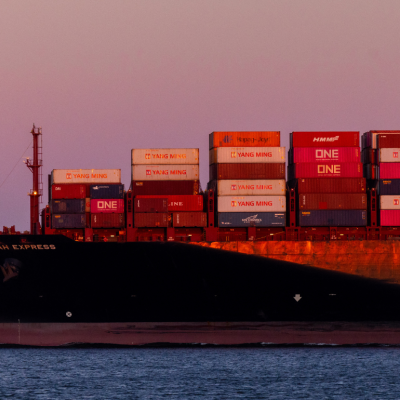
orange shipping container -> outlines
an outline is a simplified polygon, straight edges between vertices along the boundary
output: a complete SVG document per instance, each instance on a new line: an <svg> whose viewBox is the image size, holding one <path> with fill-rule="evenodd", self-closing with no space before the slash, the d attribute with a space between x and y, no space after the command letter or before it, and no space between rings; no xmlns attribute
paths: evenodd
<svg viewBox="0 0 400 400"><path fill-rule="evenodd" d="M280 147L280 131L273 131L269 132L265 131L258 131L256 132L212 132L209 136L209 147L210 149L218 147Z"/></svg>

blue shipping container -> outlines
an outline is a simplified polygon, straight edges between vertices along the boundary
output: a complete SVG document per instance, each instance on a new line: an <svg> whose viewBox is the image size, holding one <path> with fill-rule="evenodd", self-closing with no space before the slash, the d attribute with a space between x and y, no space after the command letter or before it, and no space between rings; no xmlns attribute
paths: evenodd
<svg viewBox="0 0 400 400"><path fill-rule="evenodd" d="M277 213L271 212L262 212L258 213L244 212L230 212L225 213L218 213L218 227L247 227L251 226L262 227L285 227L286 223L286 213L282 212Z"/></svg>
<svg viewBox="0 0 400 400"><path fill-rule="evenodd" d="M123 199L124 197L124 185L122 184L120 185L91 185L90 188L90 195L91 199Z"/></svg>
<svg viewBox="0 0 400 400"><path fill-rule="evenodd" d="M299 211L299 226L330 226L334 227L343 226L349 226L354 227L367 225L367 211L363 210L312 210L310 211Z"/></svg>
<svg viewBox="0 0 400 400"><path fill-rule="evenodd" d="M85 199L57 199L51 201L51 210L53 214L78 214L85 213Z"/></svg>
<svg viewBox="0 0 400 400"><path fill-rule="evenodd" d="M378 190L379 195L400 195L400 179L385 179L383 180L379 180L379 192Z"/></svg>
<svg viewBox="0 0 400 400"><path fill-rule="evenodd" d="M85 228L86 222L86 215L84 214L53 214L52 219L52 228L55 229L68 229L81 228Z"/></svg>

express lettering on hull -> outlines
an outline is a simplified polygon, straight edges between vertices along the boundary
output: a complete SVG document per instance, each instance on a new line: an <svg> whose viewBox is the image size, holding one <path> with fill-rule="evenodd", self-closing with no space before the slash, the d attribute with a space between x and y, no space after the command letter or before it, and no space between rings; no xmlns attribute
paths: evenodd
<svg viewBox="0 0 400 400"><path fill-rule="evenodd" d="M15 244L10 246L6 245L0 245L0 250L29 250L27 249L36 250L55 250L56 246L52 244L46 245L48 244L35 244L37 245L31 244Z"/></svg>

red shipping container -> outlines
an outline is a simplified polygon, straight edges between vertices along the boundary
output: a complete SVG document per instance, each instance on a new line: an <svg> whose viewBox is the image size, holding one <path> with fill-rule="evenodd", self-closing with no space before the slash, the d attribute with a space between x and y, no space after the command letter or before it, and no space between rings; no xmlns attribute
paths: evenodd
<svg viewBox="0 0 400 400"><path fill-rule="evenodd" d="M136 199L143 199L148 198L146 199L168 198L168 209L164 211L170 211L203 211L203 196L199 195L173 195L163 196L159 196L136 196L135 201L136 205Z"/></svg>
<svg viewBox="0 0 400 400"><path fill-rule="evenodd" d="M92 213L117 213L119 214L124 212L124 200L122 199L91 199L91 201L90 208Z"/></svg>
<svg viewBox="0 0 400 400"><path fill-rule="evenodd" d="M356 147L320 148L312 147L297 147L299 148L289 149L289 161L291 164L295 163L328 162L360 162L360 149Z"/></svg>
<svg viewBox="0 0 400 400"><path fill-rule="evenodd" d="M285 179L285 163L266 163L264 164L214 164L210 165L209 174L210 172L210 181L214 180L231 179Z"/></svg>
<svg viewBox="0 0 400 400"><path fill-rule="evenodd" d="M170 214L166 213L134 213L134 228L147 227L149 228L154 227L171 227L171 219Z"/></svg>
<svg viewBox="0 0 400 400"><path fill-rule="evenodd" d="M294 132L290 133L290 144L291 148L300 147L359 147L360 143L359 138L360 137L359 132L352 131L350 132Z"/></svg>
<svg viewBox="0 0 400 400"><path fill-rule="evenodd" d="M132 189L133 196L142 195L195 195L199 194L199 181L197 180L191 181L132 181L131 189Z"/></svg>
<svg viewBox="0 0 400 400"><path fill-rule="evenodd" d="M395 134L387 135L382 134L378 135L377 140L377 147L380 148L400 148L400 132L399 134Z"/></svg>
<svg viewBox="0 0 400 400"><path fill-rule="evenodd" d="M207 227L207 214L203 212L177 212L173 214L173 227Z"/></svg>
<svg viewBox="0 0 400 400"><path fill-rule="evenodd" d="M297 193L366 193L366 178L303 178L289 181L288 184L291 189L295 189Z"/></svg>
<svg viewBox="0 0 400 400"><path fill-rule="evenodd" d="M310 194L299 194L298 198L299 200L298 204L300 210L351 210L367 210L367 195L358 193L356 194L349 194L315 193Z"/></svg>
<svg viewBox="0 0 400 400"><path fill-rule="evenodd" d="M148 213L146 212L154 213L164 213L168 212L168 199L164 196L157 196L151 197L141 196L137 196L134 200L134 213Z"/></svg>
<svg viewBox="0 0 400 400"><path fill-rule="evenodd" d="M305 163L293 164L288 166L288 176L289 180L299 178L316 178L320 177L343 178L352 178L363 177L362 163L350 163L328 162L321 162L319 163Z"/></svg>
<svg viewBox="0 0 400 400"><path fill-rule="evenodd" d="M379 177L375 178L369 178L372 179L400 179L400 163L381 163L379 167Z"/></svg>
<svg viewBox="0 0 400 400"><path fill-rule="evenodd" d="M91 217L91 228L123 228L124 226L125 214L109 213L105 213L93 214L92 212Z"/></svg>
<svg viewBox="0 0 400 400"><path fill-rule="evenodd" d="M392 136L393 135L397 136L400 132L399 130L389 130L385 131L381 130L373 130L375 131L370 131L365 133L365 147L370 147L374 149L378 148L378 144L379 136L382 135Z"/></svg>
<svg viewBox="0 0 400 400"><path fill-rule="evenodd" d="M209 149L220 147L280 147L280 131L269 132L271 131L256 131L254 132L212 132L209 136Z"/></svg>
<svg viewBox="0 0 400 400"><path fill-rule="evenodd" d="M86 185L80 184L53 184L51 188L51 199L81 199L86 198Z"/></svg>
<svg viewBox="0 0 400 400"><path fill-rule="evenodd" d="M380 210L380 226L400 226L400 210Z"/></svg>
<svg viewBox="0 0 400 400"><path fill-rule="evenodd" d="M373 164L377 164L378 162L378 150L369 148L365 149L361 152L361 162L364 164L369 164L369 163Z"/></svg>

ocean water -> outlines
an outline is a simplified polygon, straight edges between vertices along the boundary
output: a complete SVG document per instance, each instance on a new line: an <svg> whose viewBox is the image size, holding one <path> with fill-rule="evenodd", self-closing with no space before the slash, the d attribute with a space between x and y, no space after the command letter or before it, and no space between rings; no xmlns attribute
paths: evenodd
<svg viewBox="0 0 400 400"><path fill-rule="evenodd" d="M43 349L39 348L0 348L0 399L181 399L391 399L400 399L400 348L385 348L301 347L295 348L266 347L262 348L68 348Z"/></svg>

